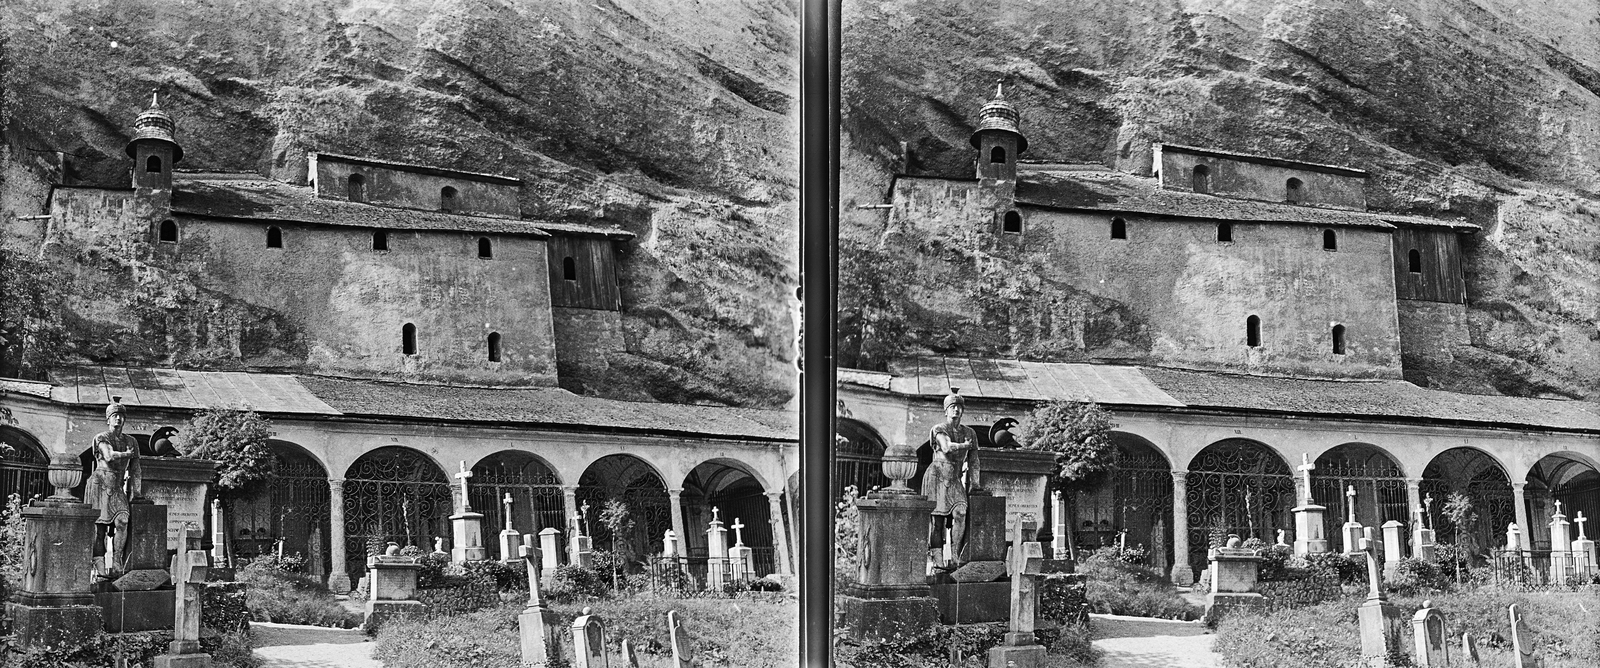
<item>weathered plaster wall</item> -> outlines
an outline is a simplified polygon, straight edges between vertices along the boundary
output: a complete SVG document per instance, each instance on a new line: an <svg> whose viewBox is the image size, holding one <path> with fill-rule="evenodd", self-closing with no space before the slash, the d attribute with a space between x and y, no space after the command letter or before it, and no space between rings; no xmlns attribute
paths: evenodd
<svg viewBox="0 0 1600 668"><path fill-rule="evenodd" d="M1234 223L1232 243L1216 242L1216 222L1126 214L1127 240L1110 239L1111 213L1075 213L1025 207L1022 235L999 235L992 214L1002 202L977 183L903 177L897 181L893 208L881 236L887 254L904 257L909 266L894 278L909 285L905 350L1057 361L1098 360L1172 365L1181 367L1339 377L1399 377L1400 353L1387 231L1339 227L1337 252L1323 250L1321 226ZM1246 345L1246 317L1261 317L1261 347ZM1337 323L1346 326L1346 354L1333 354L1330 329Z"/></svg>
<svg viewBox="0 0 1600 668"><path fill-rule="evenodd" d="M336 157L320 155L313 161L315 193L322 199L349 200L348 176L360 173L365 179L364 187L365 201L372 204L428 210L442 210L441 190L445 187L452 187L458 190L450 210L461 213L516 217L520 216L519 185L468 178L443 176L342 160Z"/></svg>
<svg viewBox="0 0 1600 668"><path fill-rule="evenodd" d="M152 244L160 212L128 190L64 189L57 191L52 242L47 246L69 270L77 346L93 359L209 367L290 369L351 375L513 384L555 384L556 364L544 241L533 237L489 235L495 249L493 259L478 258L478 233L390 231L387 251L372 250L372 233L367 229L280 223L283 248L266 247L267 222L219 221L178 215L179 242ZM401 327L408 322L417 326L418 355L402 354ZM502 361L489 362L487 336L493 331L502 334Z"/></svg>
<svg viewBox="0 0 1600 668"><path fill-rule="evenodd" d="M1198 165L1206 165L1209 170L1210 192L1218 195L1275 202L1288 201L1287 180L1293 177L1303 182L1296 201L1303 204L1358 210L1366 210L1365 178L1334 174L1310 169L1298 169L1210 155L1204 155L1166 148L1157 155L1159 179L1163 188L1185 191L1193 190L1193 168Z"/></svg>
<svg viewBox="0 0 1600 668"><path fill-rule="evenodd" d="M610 358L625 351L621 312L613 310L556 307L552 309L552 316L557 366L562 387L579 394L598 394L601 388L591 386L606 381L610 367Z"/></svg>

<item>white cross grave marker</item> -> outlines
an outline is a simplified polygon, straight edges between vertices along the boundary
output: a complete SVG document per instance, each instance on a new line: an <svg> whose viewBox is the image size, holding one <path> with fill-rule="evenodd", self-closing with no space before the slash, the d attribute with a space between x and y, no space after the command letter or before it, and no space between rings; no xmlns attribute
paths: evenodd
<svg viewBox="0 0 1600 668"><path fill-rule="evenodd" d="M1584 525L1588 520L1584 515L1583 511L1579 510L1574 520L1578 527L1579 534L1578 539L1581 540L1586 540Z"/></svg>
<svg viewBox="0 0 1600 668"><path fill-rule="evenodd" d="M714 505L711 510L713 516L711 521L716 522L720 521L718 518L718 508Z"/></svg>
<svg viewBox="0 0 1600 668"><path fill-rule="evenodd" d="M513 529L512 516L513 497L508 491L504 496L503 501L505 517L504 526L505 531Z"/></svg>
<svg viewBox="0 0 1600 668"><path fill-rule="evenodd" d="M1356 517L1356 513L1355 502L1356 492L1352 484L1348 488L1346 494L1348 500L1347 504L1348 514L1348 522L1353 523L1357 522Z"/></svg>
<svg viewBox="0 0 1600 668"><path fill-rule="evenodd" d="M735 547L743 547L742 536L742 529L746 525L743 525L741 519L736 517L735 522L729 526L735 531L736 537Z"/></svg>
<svg viewBox="0 0 1600 668"><path fill-rule="evenodd" d="M466 467L466 462L462 459L459 464L459 472L453 475L460 481L462 504L463 512L471 512L470 504L468 500L468 479L473 477L473 473Z"/></svg>

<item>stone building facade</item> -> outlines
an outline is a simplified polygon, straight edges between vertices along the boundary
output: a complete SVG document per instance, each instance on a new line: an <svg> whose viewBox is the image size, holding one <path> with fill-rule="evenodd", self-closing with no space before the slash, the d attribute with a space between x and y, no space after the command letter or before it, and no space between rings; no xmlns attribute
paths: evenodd
<svg viewBox="0 0 1600 668"><path fill-rule="evenodd" d="M928 429L943 418L939 401L952 387L968 398L969 419L987 446L990 429L1048 399L1098 401L1116 416L1119 472L1103 489L1077 497L1069 524L1079 545L1140 544L1179 582L1192 581L1214 531L1274 541L1282 529L1293 539L1294 465L1314 463L1313 492L1333 523L1344 521L1353 485L1356 516L1369 527L1394 519L1411 527L1429 496L1442 541L1471 540L1479 550L1500 544L1507 524L1516 522L1528 548L1549 543L1545 525L1553 500L1594 517L1600 510L1600 410L1594 403L1455 394L1408 384L1406 359L1467 335L1461 239L1479 229L1470 222L1368 211L1362 170L1158 143L1148 170L1128 174L1100 166L1025 162L1020 113L999 96L982 109L972 140L977 164L973 180L896 175L888 198L879 250L911 264L903 271L911 334L938 355L904 358L881 370L840 370L841 432L850 442L840 454L838 484L880 485L873 463L887 444L927 448ZM1451 490L1472 495L1483 519L1459 536L1437 513Z"/></svg>
<svg viewBox="0 0 1600 668"><path fill-rule="evenodd" d="M0 493L44 491L43 466L55 452L77 456L87 449L105 402L122 401L133 418L127 432L146 440L161 426L181 426L197 409L247 406L273 420L280 477L266 490L231 507L226 522L235 554L245 558L277 549L310 556L311 568L337 589L361 572L369 540L390 541L431 549L436 539L452 540L448 517L468 507L485 515L485 543L496 558L505 495L512 497L512 526L525 534L551 527L569 536L572 516L584 510L597 547L616 549L639 561L659 551L667 529L675 530L682 554L704 558L711 507L751 528L745 534L761 573L791 573L788 488L797 471L797 421L784 411L629 402L579 396L558 387L563 374L623 348L617 250L633 236L616 227L523 219L520 179L328 153L308 154L304 182L284 183L256 175L174 171L183 157L173 120L154 103L136 121L128 152L133 161L131 188L57 185L41 215L5 233L5 245L54 261L62 272L78 333L105 341L91 365L55 368L47 381L0 380L0 436L20 453L0 462ZM636 515L632 535L612 536L595 518L601 502L626 500ZM465 499L453 474L473 471Z"/></svg>

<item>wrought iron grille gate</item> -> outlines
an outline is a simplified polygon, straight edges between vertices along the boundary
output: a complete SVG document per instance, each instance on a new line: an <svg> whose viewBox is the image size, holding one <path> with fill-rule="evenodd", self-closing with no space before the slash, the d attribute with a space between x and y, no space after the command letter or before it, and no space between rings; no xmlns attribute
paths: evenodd
<svg viewBox="0 0 1600 668"><path fill-rule="evenodd" d="M50 495L54 490L48 483L47 471L49 459L41 445L27 433L12 427L0 425L0 442L12 447L13 452L8 458L0 459L0 504L6 503L12 493L18 494L24 502L36 495Z"/></svg>
<svg viewBox="0 0 1600 668"><path fill-rule="evenodd" d="M235 500L230 510L228 530L233 533L232 550L236 558L251 559L274 550L277 539L283 539L285 555L298 554L307 557L307 570L319 578L331 569L329 543L330 490L325 469L316 460L305 454L275 449L276 475L262 491L251 498Z"/></svg>
<svg viewBox="0 0 1600 668"><path fill-rule="evenodd" d="M1349 457L1337 452L1319 458L1310 478L1314 500L1328 509L1324 516L1324 535L1330 542L1330 549L1342 551L1341 530L1349 515L1349 488L1354 487L1356 492L1356 519L1364 526L1373 527L1376 534L1383 523L1392 520L1405 524L1407 536L1412 528L1404 477L1396 465L1384 455L1374 451L1362 456Z"/></svg>
<svg viewBox="0 0 1600 668"><path fill-rule="evenodd" d="M669 496L660 478L651 473L637 476L624 488L620 498L629 508L634 525L624 540L630 549L642 557L661 550L660 542L666 531L672 528ZM592 543L596 548L617 549L617 542L610 531L600 520L600 513L607 496L603 488L581 484L575 496L580 506L587 501L589 508L586 515L586 534L592 536Z"/></svg>
<svg viewBox="0 0 1600 668"><path fill-rule="evenodd" d="M1431 495L1434 500L1432 519L1438 543L1461 543L1457 529L1441 511L1444 503L1452 491L1461 491L1471 499L1477 518L1467 541L1472 552L1481 554L1487 549L1503 545L1505 528L1515 521L1515 502L1509 479L1496 463L1486 455L1470 448L1461 447L1448 450L1435 457L1425 470L1419 486L1419 493L1424 496Z"/></svg>
<svg viewBox="0 0 1600 668"><path fill-rule="evenodd" d="M1275 542L1277 529L1292 530L1293 524L1290 509L1294 506L1295 486L1287 464L1264 445L1251 441L1234 439L1220 442L1207 447L1193 462L1186 477L1189 542L1188 560L1197 573L1204 569L1212 531Z"/></svg>
<svg viewBox="0 0 1600 668"><path fill-rule="evenodd" d="M1120 532L1127 531L1127 546L1142 546L1150 550L1151 565L1164 568L1171 558L1170 516L1173 503L1171 470L1159 454L1118 443L1114 467L1106 484L1092 492L1080 492L1075 499L1073 526L1075 545L1081 550L1117 543Z"/></svg>
<svg viewBox="0 0 1600 668"><path fill-rule="evenodd" d="M562 532L558 539L558 547L564 549L567 531L566 515L561 486L558 479L543 466L535 464L525 467L501 466L497 462L488 466L475 467L469 486L469 502L474 511L484 514L483 527L485 546L490 554L505 560L509 556L500 554L499 534L505 527L503 500L508 493L512 498L513 527L520 534L537 534L547 526Z"/></svg>
<svg viewBox="0 0 1600 668"><path fill-rule="evenodd" d="M364 455L347 471L344 492L346 569L353 581L361 577L365 569L369 541L395 542L402 546L414 545L425 550L431 550L432 538L450 536L449 516L454 512L452 491L442 471L423 454L401 447L386 447Z"/></svg>

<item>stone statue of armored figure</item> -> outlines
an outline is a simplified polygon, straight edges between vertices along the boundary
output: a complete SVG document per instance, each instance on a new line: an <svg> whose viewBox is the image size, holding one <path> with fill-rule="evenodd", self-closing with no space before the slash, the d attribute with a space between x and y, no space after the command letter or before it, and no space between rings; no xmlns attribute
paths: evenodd
<svg viewBox="0 0 1600 668"><path fill-rule="evenodd" d="M139 448L136 440L122 431L126 418L125 407L119 403L112 403L105 408L107 431L97 434L93 440L94 469L88 481L85 492L85 500L101 512L96 521L97 535L95 556L105 555L107 536L111 538L112 563L115 570L120 570L126 561L129 539L130 503L143 498Z"/></svg>
<svg viewBox="0 0 1600 668"><path fill-rule="evenodd" d="M968 497L967 479L969 455L977 445L976 433L972 428L961 423L965 405L964 398L953 392L945 398L943 403L946 421L933 427L930 432L930 445L933 451L932 461L924 476L920 493L936 504L930 516L929 539L930 550L944 546L946 527L950 530L951 553L958 553L965 538Z"/></svg>

